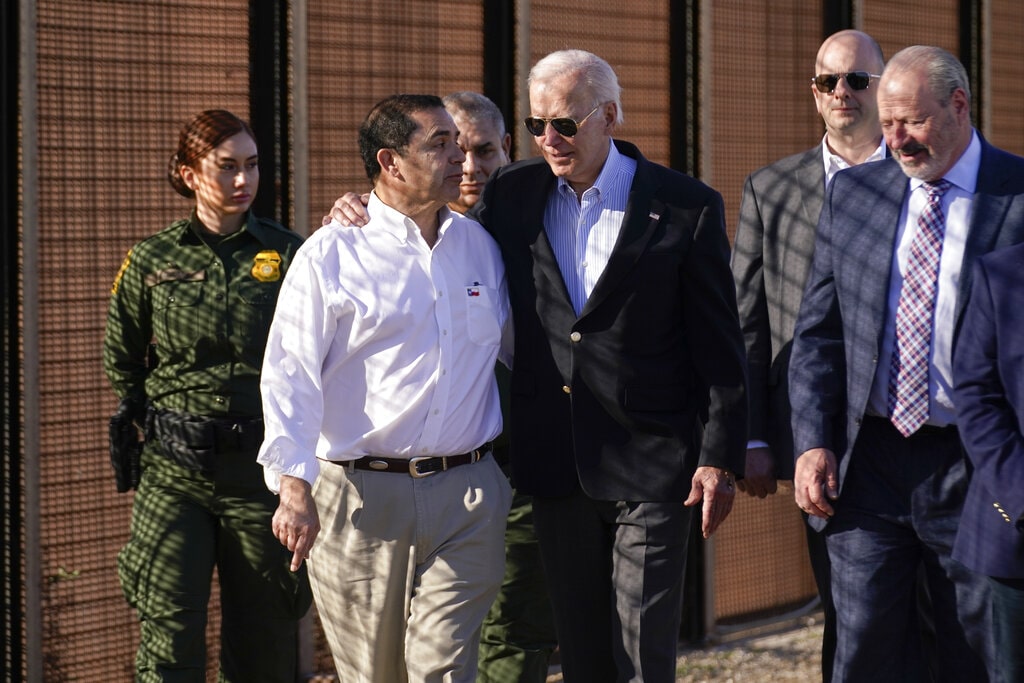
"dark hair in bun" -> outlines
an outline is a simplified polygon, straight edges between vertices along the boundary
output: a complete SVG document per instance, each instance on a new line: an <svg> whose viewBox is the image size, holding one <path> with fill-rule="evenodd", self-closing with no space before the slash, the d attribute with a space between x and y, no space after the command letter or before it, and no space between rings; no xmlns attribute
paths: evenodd
<svg viewBox="0 0 1024 683"><path fill-rule="evenodd" d="M175 191L190 199L195 197L195 192L186 186L180 174L180 169L182 165L194 168L203 157L227 139L243 131L255 141L255 137L248 123L226 110L206 110L196 115L181 129L177 151L171 157L168 164L168 179Z"/></svg>

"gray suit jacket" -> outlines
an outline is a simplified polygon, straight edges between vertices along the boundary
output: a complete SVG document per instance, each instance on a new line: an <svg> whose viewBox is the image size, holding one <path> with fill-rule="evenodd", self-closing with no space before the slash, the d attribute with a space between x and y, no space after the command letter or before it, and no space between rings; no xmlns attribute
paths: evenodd
<svg viewBox="0 0 1024 683"><path fill-rule="evenodd" d="M771 447L777 479L793 479L794 462L788 384L788 370L793 331L813 255L815 231L824 197L825 172L820 144L809 150L784 158L751 174L745 182L731 262L737 293L737 301L748 363L749 439L767 442Z"/></svg>
<svg viewBox="0 0 1024 683"><path fill-rule="evenodd" d="M818 447L830 448L838 457L840 494L870 394L883 338L892 258L899 217L909 184L895 160L855 167L838 174L827 191L819 223L812 269L796 325L789 378L795 453ZM992 146L982 139L981 163L958 291L954 341L962 320L963 307L970 293L972 266L978 256L997 248L1024 241L1024 160ZM820 529L825 522L813 517L810 522Z"/></svg>

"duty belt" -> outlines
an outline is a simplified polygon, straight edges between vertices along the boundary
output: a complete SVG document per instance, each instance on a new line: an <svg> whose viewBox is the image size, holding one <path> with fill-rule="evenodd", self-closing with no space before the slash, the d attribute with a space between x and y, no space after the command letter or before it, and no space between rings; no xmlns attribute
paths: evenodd
<svg viewBox="0 0 1024 683"><path fill-rule="evenodd" d="M257 451L265 436L262 418L214 418L167 410L151 408L148 421L165 454L173 460L188 468L207 472L215 470L217 454L231 451L246 452Z"/></svg>

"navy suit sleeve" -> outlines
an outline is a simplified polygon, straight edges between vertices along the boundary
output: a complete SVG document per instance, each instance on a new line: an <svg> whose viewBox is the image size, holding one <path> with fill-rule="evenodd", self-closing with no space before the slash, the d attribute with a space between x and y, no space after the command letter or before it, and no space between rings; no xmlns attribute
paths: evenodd
<svg viewBox="0 0 1024 683"><path fill-rule="evenodd" d="M1000 293L993 289L999 287L1006 291L1019 290L1024 285L1018 272L998 281L993 281L983 259L975 263L974 282L954 355L954 399L958 415L957 423L968 454L975 467L974 475L985 490L995 493L1000 504L1015 521L1019 530L1024 530L1024 436L1021 432L1020 419L1024 406L1014 403L1014 396L1019 401L1020 393L1012 390L1024 380L1024 357L1019 350L1022 331L1019 322L1000 316L996 303Z"/></svg>
<svg viewBox="0 0 1024 683"><path fill-rule="evenodd" d="M845 366L843 321L837 291L833 258L841 257L835 250L834 238L833 193L838 183L833 182L828 191L818 224L812 270L806 286L796 325L789 374L795 456L813 448L825 447L839 455L841 450L837 444L838 426L845 410L846 371Z"/></svg>

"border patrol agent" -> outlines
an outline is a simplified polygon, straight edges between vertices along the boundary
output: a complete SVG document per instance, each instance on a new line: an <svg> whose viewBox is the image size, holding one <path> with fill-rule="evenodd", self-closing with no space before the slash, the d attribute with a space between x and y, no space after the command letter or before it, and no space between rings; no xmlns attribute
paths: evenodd
<svg viewBox="0 0 1024 683"><path fill-rule="evenodd" d="M304 567L292 573L288 554L272 533L271 518L278 501L264 486L262 468L254 460L264 435L258 381L265 343L283 276L302 238L272 221L255 217L249 210L259 180L255 140L247 124L228 112L213 109L199 114L182 130L178 151L171 159L169 174L176 191L197 201L190 218L178 221L131 248L115 280L110 301L103 356L105 369L121 404L112 423L145 427L140 466L115 460L119 491L136 487L129 540L118 556L119 577L127 600L138 611L142 636L136 659L137 681L205 681L207 608L214 566L220 578L222 620L220 680L238 683L295 681L297 661L297 623L312 602Z"/></svg>

